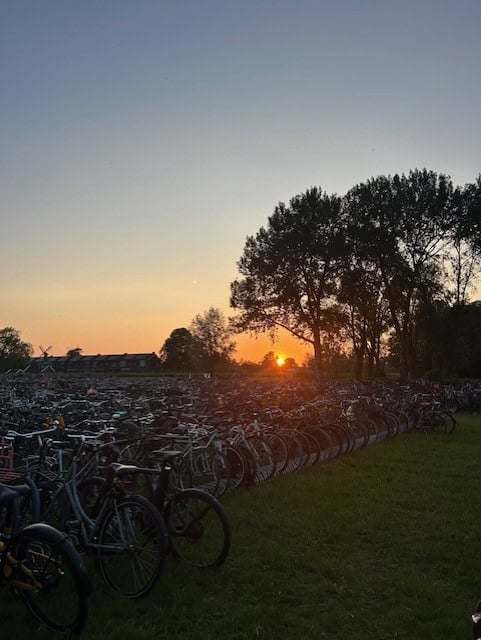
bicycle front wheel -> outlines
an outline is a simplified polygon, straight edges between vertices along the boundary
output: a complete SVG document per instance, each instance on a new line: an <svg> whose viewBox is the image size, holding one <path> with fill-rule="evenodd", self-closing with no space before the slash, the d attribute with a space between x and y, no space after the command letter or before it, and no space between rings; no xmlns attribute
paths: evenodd
<svg viewBox="0 0 481 640"><path fill-rule="evenodd" d="M227 516L222 506L216 499L206 492L198 489L188 489L175 494L169 501L166 511L166 517L170 546L174 555L195 567L209 567L221 565L227 557L230 549L231 534Z"/></svg>
<svg viewBox="0 0 481 640"><path fill-rule="evenodd" d="M140 598L147 595L155 585L160 577L167 546L167 530L162 515L148 500L140 496L130 496L113 502L112 509L108 511L99 528L98 539L100 546L98 558L99 568L103 579L111 588L128 598Z"/></svg>
<svg viewBox="0 0 481 640"><path fill-rule="evenodd" d="M80 633L87 622L90 585L87 573L80 557L69 540L65 535L45 524L28 526L20 533L16 541L13 554L17 563L14 570L19 592L29 611L52 631L66 633Z"/></svg>

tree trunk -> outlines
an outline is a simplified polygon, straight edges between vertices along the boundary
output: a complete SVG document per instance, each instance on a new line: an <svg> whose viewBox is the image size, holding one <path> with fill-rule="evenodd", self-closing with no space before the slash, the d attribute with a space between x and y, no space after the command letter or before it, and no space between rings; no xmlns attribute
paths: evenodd
<svg viewBox="0 0 481 640"><path fill-rule="evenodd" d="M321 377L322 363L322 347L321 343L320 330L317 328L313 328L314 353L314 364L315 376L318 381Z"/></svg>
<svg viewBox="0 0 481 640"><path fill-rule="evenodd" d="M409 345L407 337L404 331L397 335L398 336L400 351L400 382L408 382L410 372L409 367Z"/></svg>
<svg viewBox="0 0 481 640"><path fill-rule="evenodd" d="M358 380L362 380L363 376L364 355L360 349L356 349L354 352L355 358L355 378Z"/></svg>

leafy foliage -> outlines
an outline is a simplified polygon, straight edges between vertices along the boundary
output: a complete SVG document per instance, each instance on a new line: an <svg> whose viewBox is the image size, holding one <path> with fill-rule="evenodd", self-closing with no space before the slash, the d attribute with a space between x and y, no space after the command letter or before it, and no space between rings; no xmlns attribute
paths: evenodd
<svg viewBox="0 0 481 640"><path fill-rule="evenodd" d="M203 346L197 338L186 328L182 327L173 330L160 351L160 357L164 370L175 372L192 372L201 370L204 353Z"/></svg>
<svg viewBox="0 0 481 640"><path fill-rule="evenodd" d="M12 327L6 327L0 330L0 370L5 371L12 368L16 368L25 367L28 363L30 358L33 354L33 349L32 345L21 340L21 333L16 329Z"/></svg>
<svg viewBox="0 0 481 640"><path fill-rule="evenodd" d="M312 188L292 199L287 207L281 202L256 235L248 237L238 265L240 277L231 283L231 306L239 313L232 321L237 331L268 332L273 336L280 327L312 346L317 374L323 366L323 357L337 341L351 340L357 378L363 376L366 361L368 376L382 372L383 335L391 328L395 332L401 379L418 374L420 361L420 330L424 313L430 306L442 303L453 304L456 310L452 315L454 348L450 360L453 371L457 366L457 351L463 326L463 311L471 284L479 271L478 264L481 253L481 178L462 189L454 186L449 176L424 169L406 174L376 177L355 186L342 198L327 195L319 188Z"/></svg>
<svg viewBox="0 0 481 640"><path fill-rule="evenodd" d="M319 363L321 356L321 334L339 325L341 312L335 300L338 292L341 260L345 247L340 218L340 199L336 196L329 196L319 188L313 188L291 200L288 207L281 202L268 220L267 228L262 227L256 235L248 237L238 267L242 277L231 284L231 306L241 313L232 321L237 330L246 330L256 333L267 331L274 335L279 328L285 329L299 339L312 345Z"/></svg>
<svg viewBox="0 0 481 640"><path fill-rule="evenodd" d="M192 335L202 347L203 353L203 366L204 370L211 372L220 370L227 367L231 364L231 357L235 349L235 344L231 339L232 331L228 325L223 313L217 308L211 307L202 314L197 314L191 322L190 329Z"/></svg>

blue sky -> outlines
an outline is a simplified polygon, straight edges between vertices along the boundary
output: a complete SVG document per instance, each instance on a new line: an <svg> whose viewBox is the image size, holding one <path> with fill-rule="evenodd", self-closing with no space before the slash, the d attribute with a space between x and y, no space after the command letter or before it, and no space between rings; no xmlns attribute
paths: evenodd
<svg viewBox="0 0 481 640"><path fill-rule="evenodd" d="M210 1L166 3L147 0L84 1L80 2L3 0L0 24L0 154L2 306L0 325L15 325L32 343L54 343L54 353L79 344L88 352L157 350L173 328L187 325L194 315L213 305L228 311L229 287L247 235L256 233L276 205L314 184L341 195L354 184L375 175L425 167L450 174L459 185L473 180L481 170L481 4L478 0L360 1ZM240 356L266 352L269 343L240 340ZM289 355L295 343L281 341L277 348Z"/></svg>

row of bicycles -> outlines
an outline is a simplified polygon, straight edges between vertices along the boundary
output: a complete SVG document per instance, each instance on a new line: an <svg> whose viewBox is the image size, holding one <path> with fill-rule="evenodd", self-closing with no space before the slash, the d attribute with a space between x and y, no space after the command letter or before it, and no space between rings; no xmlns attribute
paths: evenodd
<svg viewBox="0 0 481 640"><path fill-rule="evenodd" d="M220 501L225 494L318 463L410 430L448 434L455 430L455 418L440 393L421 387L406 389L393 385L341 383L319 386L312 382L187 378L136 380L100 378L65 378L53 376L0 379L0 581L19 595L31 613L55 632L80 633L87 622L92 570L115 592L129 600L147 596L159 580L168 555L202 569L222 565L230 552L231 534L227 513Z"/></svg>

